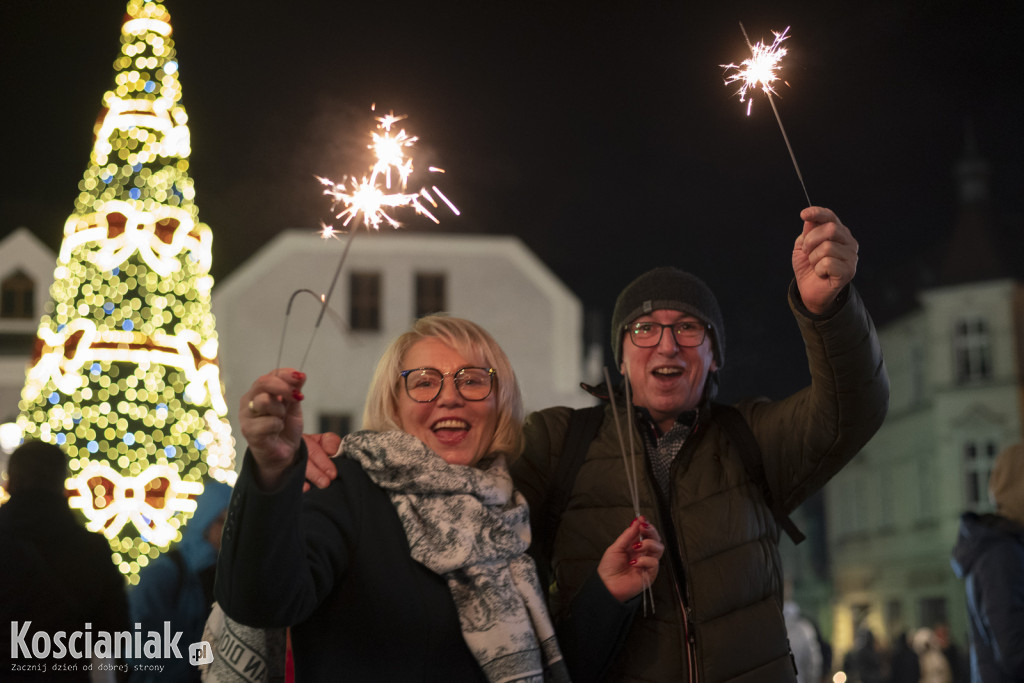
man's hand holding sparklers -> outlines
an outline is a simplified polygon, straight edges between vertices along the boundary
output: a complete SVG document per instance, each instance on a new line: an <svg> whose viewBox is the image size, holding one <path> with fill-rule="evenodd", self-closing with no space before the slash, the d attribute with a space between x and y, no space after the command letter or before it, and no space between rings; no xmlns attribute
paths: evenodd
<svg viewBox="0 0 1024 683"><path fill-rule="evenodd" d="M807 207L799 214L804 223L802 233L795 239L792 261L797 287L804 305L811 313L822 314L829 312L841 290L854 278L857 266L859 245L849 230L830 209L819 207Z"/></svg>

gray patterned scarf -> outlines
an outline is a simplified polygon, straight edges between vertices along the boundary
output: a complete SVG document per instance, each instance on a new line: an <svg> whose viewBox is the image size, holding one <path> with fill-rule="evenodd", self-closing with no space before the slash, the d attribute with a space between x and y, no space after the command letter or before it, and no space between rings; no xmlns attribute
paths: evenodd
<svg viewBox="0 0 1024 683"><path fill-rule="evenodd" d="M415 437L401 431L377 432L361 431L344 437L338 453L357 461L372 480L389 494L405 529L413 559L446 579L458 611L464 639L491 683L567 683L569 678L539 584L533 560L525 554L530 541L529 514L524 498L514 490L503 453L487 455L477 467L450 465Z"/></svg>

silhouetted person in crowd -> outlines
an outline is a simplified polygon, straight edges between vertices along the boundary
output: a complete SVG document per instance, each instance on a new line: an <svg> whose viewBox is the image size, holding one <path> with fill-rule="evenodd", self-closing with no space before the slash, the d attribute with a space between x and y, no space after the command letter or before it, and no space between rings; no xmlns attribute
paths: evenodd
<svg viewBox="0 0 1024 683"><path fill-rule="evenodd" d="M962 516L958 540L953 553L953 568L957 575L964 579L970 620L970 663L972 683L1004 683L1024 681L1024 444L1017 443L1003 450L996 459L989 479L989 494L996 507L996 514L980 515L969 512Z"/></svg>
<svg viewBox="0 0 1024 683"><path fill-rule="evenodd" d="M850 676L850 680L859 683L882 683L883 678L881 658L878 651L875 637L872 631L866 627L861 627L855 634L854 648L846 660L851 663L847 672Z"/></svg>
<svg viewBox="0 0 1024 683"><path fill-rule="evenodd" d="M94 641L99 633L131 630L123 577L112 562L110 548L103 536L86 530L69 507L65 493L68 458L58 446L31 440L18 448L10 457L8 468L10 500L0 507L0 628L4 629L0 651L0 679L7 681L89 681L92 662L88 657L75 658L72 653L61 654L54 638L61 630L66 634L63 642L69 644L72 633L82 633L73 650L80 653L88 633ZM50 656L35 657L36 652Z"/></svg>
<svg viewBox="0 0 1024 683"><path fill-rule="evenodd" d="M889 670L888 683L919 683L921 676L921 671L918 654L912 649L907 632L903 631L895 637L889 660Z"/></svg>

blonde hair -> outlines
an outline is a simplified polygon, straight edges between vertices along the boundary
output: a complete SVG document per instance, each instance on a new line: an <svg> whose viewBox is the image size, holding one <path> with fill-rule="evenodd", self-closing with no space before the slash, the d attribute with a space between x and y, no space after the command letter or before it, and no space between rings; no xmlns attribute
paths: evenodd
<svg viewBox="0 0 1024 683"><path fill-rule="evenodd" d="M363 429L384 431L401 429L397 418L399 394L403 390L400 374L404 357L413 345L426 338L436 338L454 349L465 358L481 358L484 363L495 370L495 393L498 422L487 452L502 451L510 461L520 453L522 441L523 404L520 389L510 362L493 337L476 323L444 314L432 314L417 320L410 329L394 340L385 351L377 365L369 388L363 415Z"/></svg>

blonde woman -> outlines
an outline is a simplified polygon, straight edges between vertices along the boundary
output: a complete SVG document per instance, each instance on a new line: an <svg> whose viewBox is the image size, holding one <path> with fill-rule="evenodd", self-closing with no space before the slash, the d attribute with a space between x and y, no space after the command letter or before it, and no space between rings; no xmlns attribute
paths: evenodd
<svg viewBox="0 0 1024 683"><path fill-rule="evenodd" d="M236 621L259 627L291 626L297 680L476 681L568 681L569 677L532 560L525 554L530 540L528 509L508 475L508 460L518 453L523 411L519 389L508 359L488 333L470 321L440 315L423 318L388 347L377 367L366 403L363 430L340 440L330 434L303 440L301 402L305 375L285 368L260 377L243 397L240 420L248 448L223 535L216 592L223 610ZM639 518L606 551L599 573L607 600L616 604L634 597L655 578L663 548L656 530ZM607 657L631 610L611 607L592 611L609 618L584 624L588 638L572 636L574 642L593 642L592 657ZM325 488L302 492L309 449L336 451L337 477Z"/></svg>

